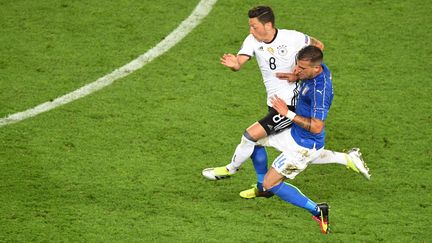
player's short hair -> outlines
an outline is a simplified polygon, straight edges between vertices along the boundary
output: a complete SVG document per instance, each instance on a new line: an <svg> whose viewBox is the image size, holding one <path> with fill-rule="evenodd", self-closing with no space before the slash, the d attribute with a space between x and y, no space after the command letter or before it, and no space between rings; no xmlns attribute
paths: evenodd
<svg viewBox="0 0 432 243"><path fill-rule="evenodd" d="M275 17L272 9L268 6L257 6L249 10L248 14L249 18L257 18L259 22L263 23L261 24L267 24L265 23L271 22L274 27L275 25Z"/></svg>
<svg viewBox="0 0 432 243"><path fill-rule="evenodd" d="M307 45L309 46L304 47L298 52L296 57L297 61L301 60L305 61L309 61L314 65L318 65L322 63L323 59L323 53L320 48L317 47L312 45Z"/></svg>

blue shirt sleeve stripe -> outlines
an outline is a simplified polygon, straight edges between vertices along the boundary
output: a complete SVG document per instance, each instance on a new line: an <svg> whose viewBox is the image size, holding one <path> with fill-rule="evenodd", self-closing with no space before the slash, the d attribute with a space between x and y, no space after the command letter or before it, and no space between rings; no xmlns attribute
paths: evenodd
<svg viewBox="0 0 432 243"><path fill-rule="evenodd" d="M324 82L323 89L321 90L317 89L317 83L316 79L314 79L313 98L314 102L313 111L312 117L317 118L324 121L327 113L327 109L325 107L325 97L326 99L325 93L326 89L326 84L327 80L325 76L324 77ZM321 98L316 96L322 95L322 99L319 99Z"/></svg>

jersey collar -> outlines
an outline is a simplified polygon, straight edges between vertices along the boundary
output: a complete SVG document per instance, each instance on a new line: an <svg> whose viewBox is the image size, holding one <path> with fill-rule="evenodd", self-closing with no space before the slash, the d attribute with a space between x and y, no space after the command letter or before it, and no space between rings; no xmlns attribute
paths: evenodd
<svg viewBox="0 0 432 243"><path fill-rule="evenodd" d="M276 38L278 33L278 29L276 27L275 32L275 34L273 38L270 42L266 42L264 41L265 44L271 44Z"/></svg>

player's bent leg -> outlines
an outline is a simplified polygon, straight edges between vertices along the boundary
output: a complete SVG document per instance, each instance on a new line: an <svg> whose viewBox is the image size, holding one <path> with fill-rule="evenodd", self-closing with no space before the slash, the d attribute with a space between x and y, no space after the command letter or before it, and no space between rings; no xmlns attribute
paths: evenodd
<svg viewBox="0 0 432 243"><path fill-rule="evenodd" d="M316 159L311 162L311 164L330 164L335 163L347 166L347 162L346 155L348 154L324 149Z"/></svg>
<svg viewBox="0 0 432 243"><path fill-rule="evenodd" d="M285 178L283 175L278 172L273 168L270 168L264 178L263 185L264 190L270 190L274 187L282 182Z"/></svg>
<svg viewBox="0 0 432 243"><path fill-rule="evenodd" d="M236 171L241 168L242 164L249 158L250 158L254 150L257 140L261 138L266 136L266 133L263 127L257 122L256 122L248 128L244 133L241 142L237 147L233 156L231 160L231 163L227 165L227 169L232 173Z"/></svg>
<svg viewBox="0 0 432 243"><path fill-rule="evenodd" d="M300 207L310 212L313 216L319 215L320 211L319 208L316 203L311 200L307 197L296 187L291 184L284 182L280 182L280 183L276 185L269 189L274 193L274 194L278 196L283 200L292 204L298 207Z"/></svg>
<svg viewBox="0 0 432 243"><path fill-rule="evenodd" d="M362 174L366 179L370 179L371 175L370 174L369 169L364 161L358 148L354 148L347 152L349 153L344 153L328 150L323 150L319 157L318 157L311 162L311 164L328 164L335 163L339 164L344 165L349 169Z"/></svg>
<svg viewBox="0 0 432 243"><path fill-rule="evenodd" d="M264 181L264 187L285 201L310 212L315 220L319 220L319 224L322 232L326 234L329 232L328 211L328 204L319 205L307 197L296 187L290 184L283 182L284 177L292 179L307 167L308 158L307 160L302 156L297 156L298 151L294 150L287 150L275 159L269 171L266 175ZM310 155L313 161L315 156L319 155L321 151L317 151L316 153ZM324 206L327 205L327 208Z"/></svg>
<svg viewBox="0 0 432 243"><path fill-rule="evenodd" d="M328 205L325 203L318 204L313 201L307 197L296 187L291 184L283 182L280 178L283 177L280 173L279 175L274 168L271 168L264 182L264 187L279 197L283 200L296 206L304 209L308 211L312 214L313 219L318 222L322 233L326 234L329 232ZM277 182L278 180L280 182L276 185L270 186Z"/></svg>
<svg viewBox="0 0 432 243"><path fill-rule="evenodd" d="M212 168L207 168L202 171L202 175L206 178L210 180L216 180L225 179L236 173L241 166L253 152L255 144L255 142L248 139L249 136L246 131L242 137L241 142L236 148L234 155L230 164L224 166Z"/></svg>
<svg viewBox="0 0 432 243"><path fill-rule="evenodd" d="M250 126L246 129L246 131L249 135L250 136L249 139L255 141L255 142L262 138L263 138L267 136L267 132L266 131L262 126L260 123L256 122Z"/></svg>
<svg viewBox="0 0 432 243"><path fill-rule="evenodd" d="M228 178L239 170L244 162L252 155L257 139L261 139L261 136L266 136L266 132L258 122L256 122L248 128L243 135L240 143L236 148L230 164L229 164L224 167L207 168L202 171L202 175L206 178L210 180L216 180Z"/></svg>
<svg viewBox="0 0 432 243"><path fill-rule="evenodd" d="M252 185L251 184L251 188L244 190L239 193L240 197L247 199L251 199L257 197L264 197L268 198L273 196L273 193L268 191L264 191L263 187L263 183L264 177L268 170L267 163L268 162L267 155L265 147L256 145L253 153L251 157L257 176L257 183Z"/></svg>
<svg viewBox="0 0 432 243"><path fill-rule="evenodd" d="M251 158L257 177L257 189L263 191L262 182L263 184L264 177L268 170L267 164L268 162L267 154L265 148L261 146L256 145L254 149L252 156L251 154Z"/></svg>

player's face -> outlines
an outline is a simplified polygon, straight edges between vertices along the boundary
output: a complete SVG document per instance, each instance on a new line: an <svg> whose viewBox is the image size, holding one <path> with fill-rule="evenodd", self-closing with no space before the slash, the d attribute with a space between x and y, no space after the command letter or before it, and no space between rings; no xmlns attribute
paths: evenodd
<svg viewBox="0 0 432 243"><path fill-rule="evenodd" d="M296 66L295 66L294 70L294 74L301 80L305 80L314 78L317 72L318 70L319 72L319 66L313 65L310 61L302 60L297 60Z"/></svg>
<svg viewBox="0 0 432 243"><path fill-rule="evenodd" d="M250 18L249 21L249 28L250 34L251 34L259 41L263 41L267 34L266 28L265 25L260 22L259 22L257 18Z"/></svg>

